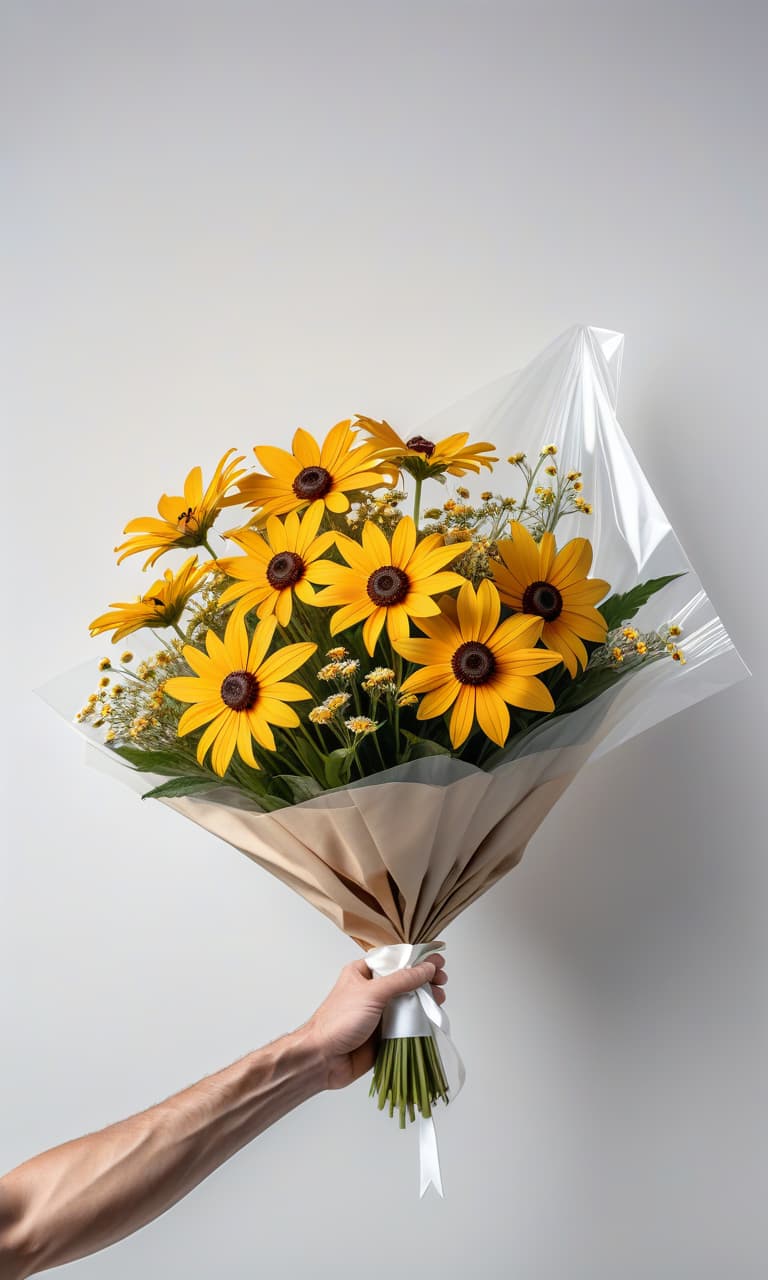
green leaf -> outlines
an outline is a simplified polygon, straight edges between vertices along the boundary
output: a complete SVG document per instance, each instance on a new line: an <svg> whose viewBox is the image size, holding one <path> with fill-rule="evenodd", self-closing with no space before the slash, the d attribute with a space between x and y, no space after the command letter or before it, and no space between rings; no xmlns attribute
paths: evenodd
<svg viewBox="0 0 768 1280"><path fill-rule="evenodd" d="M200 776L189 776L185 777L175 777L143 794L141 798L158 798L188 795L215 787L217 785L213 779Z"/></svg>
<svg viewBox="0 0 768 1280"><path fill-rule="evenodd" d="M325 788L312 777L305 775L296 775L283 774L272 777L270 787L278 793L284 792L293 803L298 803L315 797L324 793Z"/></svg>
<svg viewBox="0 0 768 1280"><path fill-rule="evenodd" d="M402 735L410 745L405 759L415 759L438 755L452 755L451 750L434 740L421 737L407 730L402 730Z"/></svg>
<svg viewBox="0 0 768 1280"><path fill-rule="evenodd" d="M624 673L621 669L612 667L594 667L575 679L560 697L556 700L555 715L565 711L570 712L591 701L618 682Z"/></svg>
<svg viewBox="0 0 768 1280"><path fill-rule="evenodd" d="M611 629L633 618L650 597L683 574L676 573L639 584L626 593L613 595L597 607Z"/></svg>
<svg viewBox="0 0 768 1280"><path fill-rule="evenodd" d="M334 750L325 758L325 775L328 788L332 788L346 784L349 780L354 749L341 747Z"/></svg>
<svg viewBox="0 0 768 1280"><path fill-rule="evenodd" d="M180 752L156 750L147 750L124 745L114 748L115 752L131 764L137 770L173 776L182 775L189 775L190 770L194 768L194 761Z"/></svg>

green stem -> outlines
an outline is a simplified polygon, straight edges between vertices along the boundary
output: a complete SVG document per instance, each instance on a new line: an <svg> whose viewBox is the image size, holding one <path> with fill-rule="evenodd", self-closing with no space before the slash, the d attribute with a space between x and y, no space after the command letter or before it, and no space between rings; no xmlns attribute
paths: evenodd
<svg viewBox="0 0 768 1280"><path fill-rule="evenodd" d="M214 560L218 559L217 553L212 549L206 537L201 538L201 545L204 546Z"/></svg>
<svg viewBox="0 0 768 1280"><path fill-rule="evenodd" d="M173 622L171 625L185 645L188 643L187 638L185 634L181 629L177 623Z"/></svg>
<svg viewBox="0 0 768 1280"><path fill-rule="evenodd" d="M420 477L415 479L414 508L413 520L418 534L419 526L421 495L423 481Z"/></svg>

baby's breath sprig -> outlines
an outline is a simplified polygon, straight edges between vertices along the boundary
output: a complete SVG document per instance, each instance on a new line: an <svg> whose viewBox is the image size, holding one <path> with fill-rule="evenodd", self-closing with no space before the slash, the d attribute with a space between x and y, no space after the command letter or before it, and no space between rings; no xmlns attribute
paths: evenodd
<svg viewBox="0 0 768 1280"><path fill-rule="evenodd" d="M109 670L112 674L100 676L96 691L89 696L84 706L74 718L79 722L84 722L95 728L105 728L105 742L112 744L136 744L151 750L173 749L185 751L184 741L177 736L179 709L164 695L165 680L171 675L184 674L185 667L178 652L163 648L138 662L135 671L128 665L135 660L130 650L121 654L121 665L116 672L127 678L125 683L114 678L115 670L111 663L105 668L103 659L99 664L100 671Z"/></svg>

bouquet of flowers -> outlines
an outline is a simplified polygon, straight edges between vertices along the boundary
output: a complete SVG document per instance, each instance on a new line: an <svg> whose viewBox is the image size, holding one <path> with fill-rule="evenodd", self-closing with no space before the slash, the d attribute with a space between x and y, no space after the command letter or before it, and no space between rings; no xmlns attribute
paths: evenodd
<svg viewBox="0 0 768 1280"><path fill-rule="evenodd" d="M745 670L627 445L614 415L622 339L603 330L571 329L525 370L484 388L412 435L368 415L339 421L321 441L299 427L289 449L256 445L257 470L229 449L205 487L199 466L189 472L180 495L160 497L157 515L128 523L118 561L144 554L146 571L169 553L188 554L135 599L113 604L89 624L92 635L109 635L120 654L76 672L93 683L74 719L147 795L162 801L232 844L294 888L364 948L374 975L419 962L448 923L516 864L542 820L585 763L648 726L739 678ZM423 1185L441 1185L431 1112L457 1092L464 1072L449 1084L447 1021L426 988L389 1006L370 1091L401 1125L419 1118ZM47 695L72 716L73 680L69 676ZM124 644L140 632L156 642L136 657ZM232 519L215 547L213 527Z"/></svg>

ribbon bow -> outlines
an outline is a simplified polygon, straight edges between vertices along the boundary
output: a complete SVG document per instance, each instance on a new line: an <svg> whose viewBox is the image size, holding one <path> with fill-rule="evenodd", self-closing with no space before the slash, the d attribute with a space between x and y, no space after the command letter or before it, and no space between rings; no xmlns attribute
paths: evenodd
<svg viewBox="0 0 768 1280"><path fill-rule="evenodd" d="M449 1079L449 1091L452 1099L457 1096L465 1082L465 1068L459 1053L450 1037L450 1028L447 1016L435 1001L429 983L415 990L393 998L386 1007L382 1019L382 1037L388 1039L433 1035ZM366 953L365 960L374 977L385 977L399 970L416 966L429 955L444 950L444 943L421 943L417 944L396 944L379 947ZM434 1119L419 1114L420 1198L431 1184L442 1198L443 1191ZM454 1068L451 1072L446 1056L451 1059Z"/></svg>

